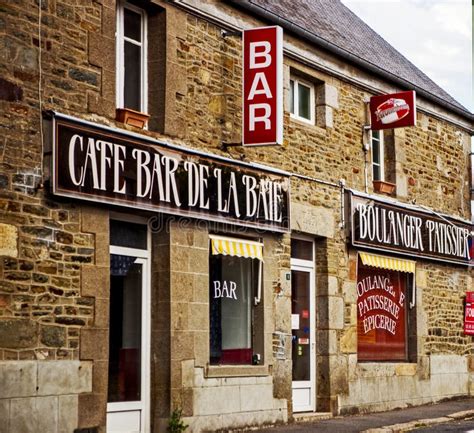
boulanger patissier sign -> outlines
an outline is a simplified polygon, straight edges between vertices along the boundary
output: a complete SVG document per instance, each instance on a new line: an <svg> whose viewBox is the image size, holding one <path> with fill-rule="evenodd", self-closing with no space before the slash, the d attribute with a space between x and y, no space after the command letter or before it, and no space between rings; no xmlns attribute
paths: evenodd
<svg viewBox="0 0 474 433"><path fill-rule="evenodd" d="M375 96L370 98L371 129L376 130L389 129L416 125L416 95L414 91L407 91L405 92Z"/></svg>
<svg viewBox="0 0 474 433"><path fill-rule="evenodd" d="M142 209L284 232L289 231L289 177L285 172L258 165L252 165L163 143L148 137L83 121L56 113L53 118L53 194L96 202Z"/></svg>
<svg viewBox="0 0 474 433"><path fill-rule="evenodd" d="M471 247L473 241L472 224L447 217L442 217L410 207L379 201L373 197L358 195L354 192L350 192L351 228L351 240L353 245L376 250L394 252L412 257L418 257L466 265L472 264Z"/></svg>

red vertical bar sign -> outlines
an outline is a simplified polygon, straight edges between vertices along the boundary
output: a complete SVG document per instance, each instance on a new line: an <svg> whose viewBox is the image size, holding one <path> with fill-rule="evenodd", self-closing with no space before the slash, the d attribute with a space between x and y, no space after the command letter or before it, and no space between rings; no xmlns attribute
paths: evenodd
<svg viewBox="0 0 474 433"><path fill-rule="evenodd" d="M269 145L282 145L283 139L283 32L281 27L276 26L251 29L243 32L243 146Z"/></svg>

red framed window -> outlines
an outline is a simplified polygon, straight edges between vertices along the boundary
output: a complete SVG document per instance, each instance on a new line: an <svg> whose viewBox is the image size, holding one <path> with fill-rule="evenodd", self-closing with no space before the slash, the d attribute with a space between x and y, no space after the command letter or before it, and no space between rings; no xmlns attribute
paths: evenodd
<svg viewBox="0 0 474 433"><path fill-rule="evenodd" d="M357 277L357 311L358 361L408 361L407 290L408 273L363 265L359 258Z"/></svg>

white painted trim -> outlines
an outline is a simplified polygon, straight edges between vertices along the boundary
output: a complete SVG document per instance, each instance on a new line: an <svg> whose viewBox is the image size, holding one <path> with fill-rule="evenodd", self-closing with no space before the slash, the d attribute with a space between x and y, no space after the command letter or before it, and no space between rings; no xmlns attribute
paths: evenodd
<svg viewBox="0 0 474 433"><path fill-rule="evenodd" d="M112 245L110 247L110 254L133 256L139 258L147 259L151 257L149 257L149 252L148 250L132 248L131 248Z"/></svg>
<svg viewBox="0 0 474 433"><path fill-rule="evenodd" d="M143 267L144 271L143 276L143 282L145 290L143 290L142 299L142 371L141 369L143 411L142 414L142 429L143 433L150 433L150 378L151 365L150 367L151 335L151 277L150 260L146 259L136 259L139 260L143 260Z"/></svg>
<svg viewBox="0 0 474 433"><path fill-rule="evenodd" d="M142 87L141 91L142 95L141 104L143 113L148 113L148 17L146 11L143 10L143 13L142 20L143 18L142 36L143 45L142 50Z"/></svg>
<svg viewBox="0 0 474 433"><path fill-rule="evenodd" d="M277 51L276 61L277 61L276 77L277 97L276 133L276 145L283 145L283 125L284 119L283 115L284 111L283 90L283 46L283 29L277 25L277 30L276 37L278 50Z"/></svg>
<svg viewBox="0 0 474 433"><path fill-rule="evenodd" d="M307 267L315 269L315 263L316 251L314 239L313 237L307 235L291 232L291 239L299 240L313 243L312 244L312 260L299 259L291 257L291 263L297 265L295 266Z"/></svg>
<svg viewBox="0 0 474 433"><path fill-rule="evenodd" d="M123 40L122 35L124 34L123 25L123 11L122 2L118 1L117 3L116 18L116 31L115 35L116 49L116 107L119 108L123 107L123 85L124 75L123 66L124 68L123 55L124 51L123 44Z"/></svg>
<svg viewBox="0 0 474 433"><path fill-rule="evenodd" d="M294 104L294 113L291 112L291 103L290 106L290 118L309 124L314 125L315 123L315 87L314 83L304 80L294 76L290 76L290 81L294 82L293 90ZM299 115L299 84L310 89L310 119L308 119Z"/></svg>
<svg viewBox="0 0 474 433"><path fill-rule="evenodd" d="M133 401L129 402L119 402L107 403L107 412L113 413L114 412L118 412L135 411L142 410L143 406L141 402L139 401Z"/></svg>
<svg viewBox="0 0 474 433"><path fill-rule="evenodd" d="M292 381L292 388L295 389L310 389L311 402L307 406L293 407L294 412L301 412L310 411L314 412L316 409L316 367L315 369L316 361L316 345L315 306L315 275L314 262L311 267L299 266L294 263L292 258L291 265L291 270L294 271L305 272L309 273L310 283L310 295L309 293L310 301L310 381Z"/></svg>
<svg viewBox="0 0 474 433"><path fill-rule="evenodd" d="M301 268L314 269L314 263L313 261L300 259L291 258L291 263L292 267L293 265Z"/></svg>
<svg viewBox="0 0 474 433"><path fill-rule="evenodd" d="M290 260L291 270L303 272L308 272L310 275L310 346L311 350L310 355L310 381L292 381L292 389L310 388L311 402L307 407L301 407L297 410L293 407L294 412L315 411L316 409L316 397L317 395L316 384L316 322L315 318L316 312L316 283L315 279L316 265L315 263L316 253L315 243L313 238L308 237L301 235L292 235L292 238L305 241L312 242L312 252L313 260L307 260L291 258Z"/></svg>
<svg viewBox="0 0 474 433"><path fill-rule="evenodd" d="M132 410L140 410L141 418L141 428L140 433L150 433L150 377L151 367L150 362L151 340L151 268L150 264L151 260L151 233L147 226L147 249L142 249L122 247L110 245L110 254L124 255L138 258L134 262L142 265L142 311L141 366L141 400L138 402L119 402L107 403L107 412L122 412ZM132 222L143 222L144 218L135 216L112 213L110 219Z"/></svg>
<svg viewBox="0 0 474 433"><path fill-rule="evenodd" d="M119 0L117 4L116 41L116 104L117 108L125 108L124 103L124 40L137 46L141 47L140 54L140 72L141 78L140 101L140 111L144 113L148 113L148 57L147 53L148 49L147 42L148 35L147 24L147 15L145 10L127 2L128 1ZM140 42L124 36L124 9L128 9L140 15L141 17L141 42Z"/></svg>
<svg viewBox="0 0 474 433"><path fill-rule="evenodd" d="M370 130L370 136L371 156L372 176L372 180L380 180L385 181L385 154L384 133L383 129L378 131L379 135L379 139L375 139L373 135L375 131ZM373 146L374 140L379 141L379 152L380 162L374 162L374 157ZM379 166L380 170L380 179L375 179L374 172L374 165Z"/></svg>

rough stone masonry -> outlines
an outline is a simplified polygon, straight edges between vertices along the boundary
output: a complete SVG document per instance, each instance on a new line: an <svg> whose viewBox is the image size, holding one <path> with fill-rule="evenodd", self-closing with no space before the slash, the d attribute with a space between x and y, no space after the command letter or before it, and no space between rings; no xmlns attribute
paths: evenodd
<svg viewBox="0 0 474 433"><path fill-rule="evenodd" d="M0 145L0 414L0 432L41 432L106 431L109 316L109 223L111 207L55 198L50 191L50 131L41 111L54 110L102 124L111 125L214 154L261 163L310 178L291 178L291 230L316 239L316 410L347 413L404 407L474 393L473 340L463 334L463 296L473 285L473 270L426 260L417 261L416 290L415 357L408 363L357 363L357 252L348 246L341 213L341 189L330 185L344 179L346 187L361 191L366 188L362 125L367 121L364 102L375 90L388 94L394 85L290 34L285 34L285 45L300 56L284 57L284 145L275 147L221 149L221 144L241 141L241 37L223 37L218 22L247 27L267 24L242 10L216 0L194 6L210 9L218 18L212 20L172 3L156 0L148 2L150 126L146 132L115 122L115 1L18 0L0 5L1 58L0 107L2 138ZM168 233L153 234L152 278L152 322L150 424L156 433L166 425L171 409L180 408L192 431L206 431L286 422L292 416L291 305L291 286L285 276L290 272L290 235L265 233L264 305L261 314L264 363L250 372L230 366L223 372L209 367L209 258L208 231L194 223L184 228L172 221ZM469 220L469 150L472 127L455 114L420 97L416 127L396 130L386 139L392 150L386 154L387 179L396 184L396 199ZM315 83L315 125L292 120L289 112L290 75ZM368 192L374 193L369 171Z"/></svg>

